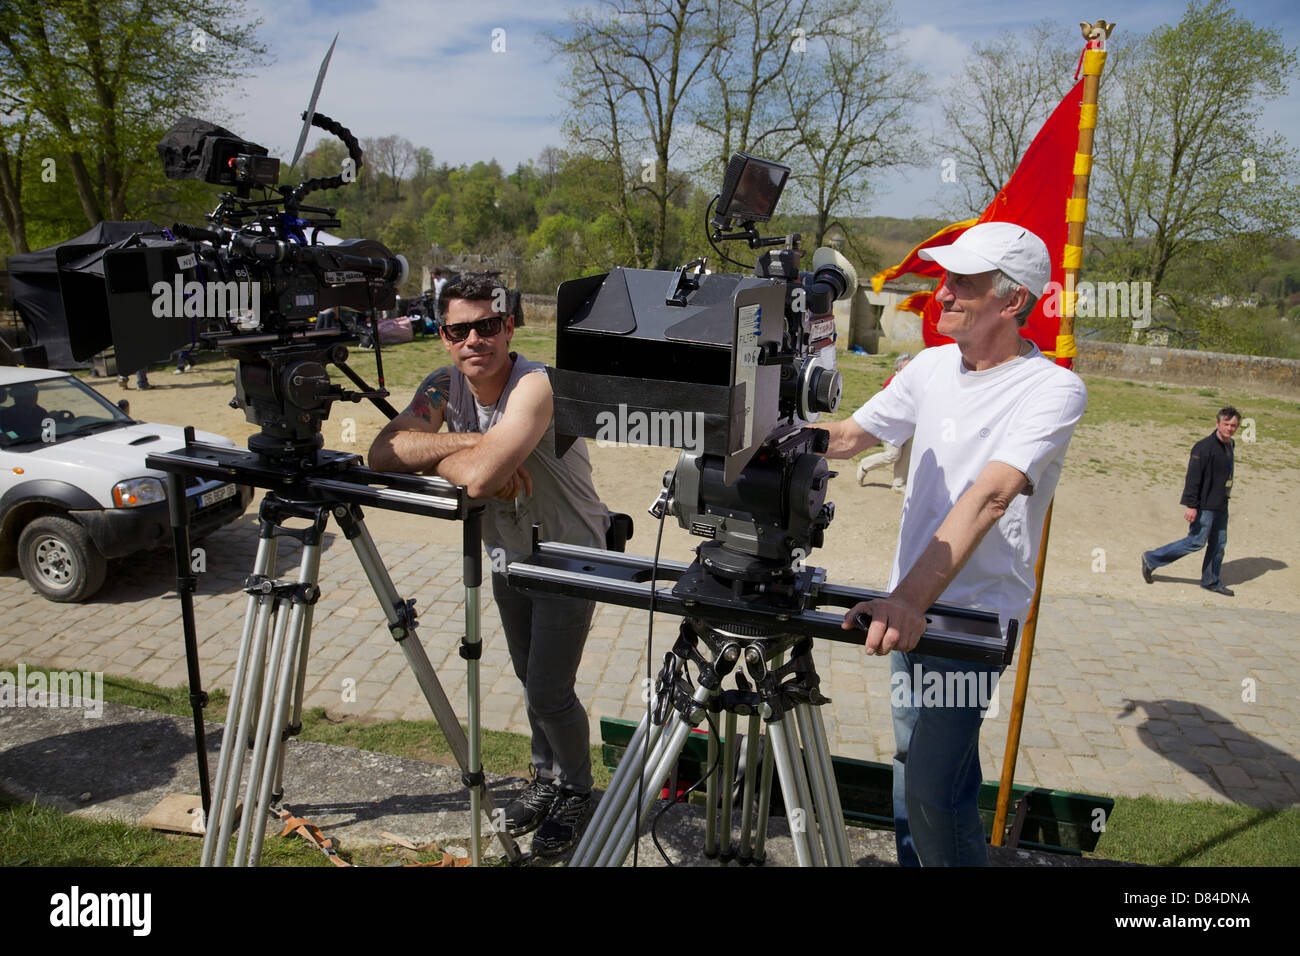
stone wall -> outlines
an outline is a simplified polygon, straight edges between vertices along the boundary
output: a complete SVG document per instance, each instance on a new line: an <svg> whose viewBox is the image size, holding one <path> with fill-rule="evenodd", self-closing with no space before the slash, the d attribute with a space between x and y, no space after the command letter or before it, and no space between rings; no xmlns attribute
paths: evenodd
<svg viewBox="0 0 1300 956"><path fill-rule="evenodd" d="M526 327L554 327L556 319L556 299L554 295L534 294L525 294L521 297Z"/></svg>
<svg viewBox="0 0 1300 956"><path fill-rule="evenodd" d="M1079 341L1075 369L1081 373L1183 386L1211 386L1222 389L1240 388L1252 392L1300 398L1300 361L1268 357L1187 350L1116 343Z"/></svg>

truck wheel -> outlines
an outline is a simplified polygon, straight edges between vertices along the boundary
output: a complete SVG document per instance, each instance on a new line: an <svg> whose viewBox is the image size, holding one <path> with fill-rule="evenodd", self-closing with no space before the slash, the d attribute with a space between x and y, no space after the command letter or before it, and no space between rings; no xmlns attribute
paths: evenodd
<svg viewBox="0 0 1300 956"><path fill-rule="evenodd" d="M71 519L53 516L46 516L34 520L24 528L18 542L18 559L23 575L32 586L47 599L58 602L81 602L92 596L105 583L106 561L81 525Z"/></svg>

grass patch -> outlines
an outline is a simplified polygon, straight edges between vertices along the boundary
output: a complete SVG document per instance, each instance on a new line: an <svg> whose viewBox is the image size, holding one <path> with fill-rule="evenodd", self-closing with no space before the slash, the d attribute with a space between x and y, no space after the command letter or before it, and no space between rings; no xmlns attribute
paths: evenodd
<svg viewBox="0 0 1300 956"><path fill-rule="evenodd" d="M100 866L123 867L158 866L199 866L202 841L195 837L155 832L118 821L105 821L67 814L52 808L17 802L0 793L0 866ZM262 855L262 866L331 866L322 854L301 840L278 839L272 834L267 838Z"/></svg>
<svg viewBox="0 0 1300 956"><path fill-rule="evenodd" d="M1300 866L1300 809L1266 810L1231 804L1204 802L1181 802L1145 797L1115 797L1115 807L1092 856L1158 866Z"/></svg>
<svg viewBox="0 0 1300 956"><path fill-rule="evenodd" d="M1243 393L1226 398L1209 389L1178 388L1091 376L1085 376L1088 389L1088 406L1080 424L1101 425L1114 423L1167 425L1182 430L1189 436L1204 437L1213 429L1216 413L1229 401L1239 409L1244 419L1254 419L1256 440L1260 442L1276 441L1300 448L1300 403ZM1238 434L1239 444L1245 436Z"/></svg>

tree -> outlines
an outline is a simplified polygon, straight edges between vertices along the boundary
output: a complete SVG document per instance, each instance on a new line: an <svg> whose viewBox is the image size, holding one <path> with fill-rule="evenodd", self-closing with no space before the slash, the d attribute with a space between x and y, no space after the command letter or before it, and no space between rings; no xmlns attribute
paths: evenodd
<svg viewBox="0 0 1300 956"><path fill-rule="evenodd" d="M851 18L837 29L809 39L809 48L815 50L802 70L784 73L781 80L787 112L799 120L788 156L795 188L815 212L815 245L821 245L833 217L850 215L868 194L873 172L912 163L918 149L908 117L913 105L926 94L925 76L906 66L898 52L890 25L893 11L888 1L863 0L854 4Z"/></svg>
<svg viewBox="0 0 1300 956"><path fill-rule="evenodd" d="M25 154L30 128L30 112L9 124L0 124L0 221L4 226L16 253L28 252L26 222L22 199L23 175L22 158Z"/></svg>
<svg viewBox="0 0 1300 956"><path fill-rule="evenodd" d="M1279 134L1267 134L1258 127L1264 101L1286 94L1297 64L1296 51L1285 47L1278 32L1243 20L1222 0L1192 1L1178 24L1163 26L1116 53L1106 70L1112 73L1101 103L1090 217L1095 228L1120 240L1099 248L1099 267L1117 277L1151 282L1158 293L1179 270L1187 273L1184 287L1194 298L1206 295L1205 278L1260 253L1274 238L1293 234L1300 209L1300 193L1293 178L1297 157ZM1180 261L1200 259L1203 266L1177 270Z"/></svg>
<svg viewBox="0 0 1300 956"><path fill-rule="evenodd" d="M574 64L569 129L580 144L611 160L623 177L631 177L630 192L648 195L655 209L655 225L647 264L664 266L670 204L680 180L668 175L669 165L680 145L679 121L688 114L696 80L714 54L720 39L708 15L706 0L604 0L595 11L583 11L572 16L568 39L556 40L556 48ZM620 213L630 236L633 231L625 178L619 181Z"/></svg>
<svg viewBox="0 0 1300 956"><path fill-rule="evenodd" d="M694 109L694 120L710 147L705 165L708 174L719 176L734 151L761 152L766 149L784 149L797 134L803 117L792 115L784 108L783 81L802 74L801 67L809 60L808 47L829 36L842 35L864 6L859 0L713 0L711 14L717 41L708 63L709 90Z"/></svg>
<svg viewBox="0 0 1300 956"><path fill-rule="evenodd" d="M1078 46L1065 43L1057 24L1044 21L1028 31L1003 33L992 42L975 44L962 72L955 77L942 96L943 129L935 136L949 155L939 158L956 160L953 176L962 198L944 204L951 218L960 219L980 214L1012 175L1032 140L1072 83L1069 70L1077 62Z"/></svg>
<svg viewBox="0 0 1300 956"><path fill-rule="evenodd" d="M363 144L364 158L377 174L385 176L391 185L392 193L390 198L394 201L400 201L400 185L407 171L418 158L416 149L410 141L397 135L389 135L381 137L364 139ZM429 168L432 164L432 154L428 158Z"/></svg>
<svg viewBox="0 0 1300 956"><path fill-rule="evenodd" d="M245 21L242 0L70 0L56 4L35 0L9 0L0 10L0 115L28 117L60 146L86 221L92 226L105 218L128 219L134 187L159 173L155 142L177 117L198 111L214 99L220 90L259 62L265 51L253 41L256 24ZM31 157L0 156L10 170L0 181L10 205L22 202L12 163L33 162Z"/></svg>

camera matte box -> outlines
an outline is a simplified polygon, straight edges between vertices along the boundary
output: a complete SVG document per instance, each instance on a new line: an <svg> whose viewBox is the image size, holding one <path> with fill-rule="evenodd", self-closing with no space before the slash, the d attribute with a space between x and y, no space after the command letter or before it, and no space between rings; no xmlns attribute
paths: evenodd
<svg viewBox="0 0 1300 956"><path fill-rule="evenodd" d="M556 365L551 371L557 436L597 438L610 413L620 421L658 414L701 414L703 423L702 453L724 457L727 483L732 482L777 423L781 366L763 363L764 356L780 349L784 333L785 282L727 273L700 276L684 307L665 303L678 275L673 271L621 269L560 284L557 297Z"/></svg>

